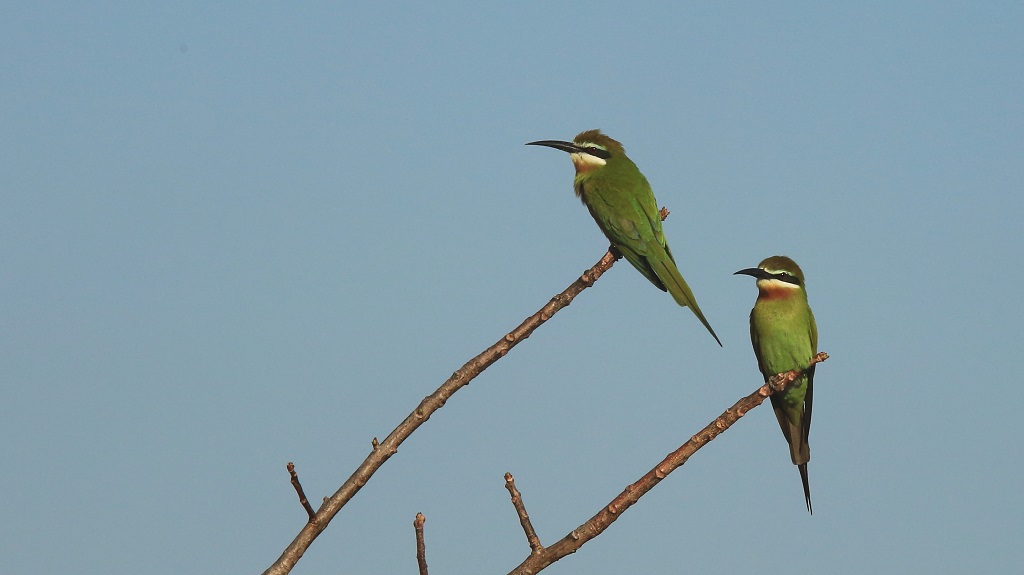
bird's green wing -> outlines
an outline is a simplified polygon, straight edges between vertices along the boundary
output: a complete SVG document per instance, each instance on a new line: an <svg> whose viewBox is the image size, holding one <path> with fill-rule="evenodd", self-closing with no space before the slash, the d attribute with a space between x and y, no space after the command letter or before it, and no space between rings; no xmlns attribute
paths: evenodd
<svg viewBox="0 0 1024 575"><path fill-rule="evenodd" d="M813 398L813 382L816 366L811 366L807 372L807 379L806 394L804 400L804 416L802 432L803 442L807 446L811 422ZM808 306L809 334L812 354L816 354L818 337L816 323L812 312Z"/></svg>
<svg viewBox="0 0 1024 575"><path fill-rule="evenodd" d="M664 251L664 247L658 242L657 236L661 235L660 220L657 220L657 233L656 235L648 211L647 204L654 205L654 200L648 186L647 194L639 194L651 196L649 201L638 201L638 195L625 188L625 184L612 179L603 179L599 181L590 180L583 183L584 190L581 197L598 225L615 248L643 275L653 284L661 290L666 291L666 286L652 267L648 260L659 251ZM656 207L653 216L658 217Z"/></svg>
<svg viewBox="0 0 1024 575"><path fill-rule="evenodd" d="M817 353L818 345L818 334L815 320L812 312L808 307L809 323L809 332L811 345L812 349L812 353Z"/></svg>
<svg viewBox="0 0 1024 575"><path fill-rule="evenodd" d="M698 306L695 297L680 273L665 239L655 198L648 182L639 172L635 172L635 178L631 187L629 179L616 178L613 174L596 181L592 180L582 182L583 189L581 197L597 223L616 249L643 275L654 285L664 291L668 291L679 305L689 307L721 346L721 342Z"/></svg>

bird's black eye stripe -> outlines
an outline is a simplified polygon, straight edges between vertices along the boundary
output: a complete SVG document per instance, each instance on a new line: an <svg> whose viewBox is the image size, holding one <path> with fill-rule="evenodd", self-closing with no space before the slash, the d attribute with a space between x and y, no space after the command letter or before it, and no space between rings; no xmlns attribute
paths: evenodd
<svg viewBox="0 0 1024 575"><path fill-rule="evenodd" d="M801 285L799 278L791 274L783 272L772 274L772 278L777 280L796 285Z"/></svg>
<svg viewBox="0 0 1024 575"><path fill-rule="evenodd" d="M609 159L611 154L606 150L599 148L595 146L590 146L585 149L586 153L602 159Z"/></svg>

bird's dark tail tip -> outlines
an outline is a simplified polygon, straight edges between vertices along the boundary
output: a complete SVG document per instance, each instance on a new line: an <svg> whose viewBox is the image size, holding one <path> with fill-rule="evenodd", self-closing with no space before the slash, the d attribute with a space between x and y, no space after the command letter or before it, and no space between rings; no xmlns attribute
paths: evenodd
<svg viewBox="0 0 1024 575"><path fill-rule="evenodd" d="M695 305L691 307L691 311L693 311L698 318L715 340L720 347L724 347L721 341L717 335L703 315Z"/></svg>
<svg viewBox="0 0 1024 575"><path fill-rule="evenodd" d="M802 463L798 467L801 477L806 504L808 512L813 515L810 493L808 476L807 467L807 463Z"/></svg>

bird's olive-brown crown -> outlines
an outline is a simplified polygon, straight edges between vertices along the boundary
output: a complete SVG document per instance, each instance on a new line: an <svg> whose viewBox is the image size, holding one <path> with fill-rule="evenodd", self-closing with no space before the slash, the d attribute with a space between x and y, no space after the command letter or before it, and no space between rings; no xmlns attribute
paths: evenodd
<svg viewBox="0 0 1024 575"><path fill-rule="evenodd" d="M758 264L759 268L773 274L780 273L787 273L798 278L800 286L804 285L804 275L798 264L793 260L786 256L777 255L766 258Z"/></svg>
<svg viewBox="0 0 1024 575"><path fill-rule="evenodd" d="M620 142L604 134L598 129L593 129L582 132L574 138L573 143L584 149L590 146L594 146L607 151L615 155L625 155L624 148Z"/></svg>

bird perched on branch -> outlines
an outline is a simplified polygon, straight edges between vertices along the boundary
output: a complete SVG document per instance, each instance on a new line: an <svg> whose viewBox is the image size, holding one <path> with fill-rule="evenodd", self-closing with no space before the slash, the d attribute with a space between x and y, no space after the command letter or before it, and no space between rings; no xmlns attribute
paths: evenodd
<svg viewBox="0 0 1024 575"><path fill-rule="evenodd" d="M721 346L720 341L699 307L691 290L681 275L663 233L660 214L651 188L646 178L626 155L623 146L617 141L597 130L588 130L577 135L572 142L549 140L531 142L526 145L546 146L568 152L575 168L574 189L610 242L612 247L659 289L669 292L678 304L689 308Z"/></svg>
<svg viewBox="0 0 1024 575"><path fill-rule="evenodd" d="M758 297L750 315L750 335L758 366L766 382L774 375L796 369L803 369L817 352L817 328L808 300L803 271L793 260L785 256L772 256L759 263L758 267L740 270L734 273L752 276L757 279ZM784 392L773 394L770 399L778 421L790 448L791 461L799 468L808 512L812 512L807 466L810 456L808 440L812 410L814 365L804 371Z"/></svg>

